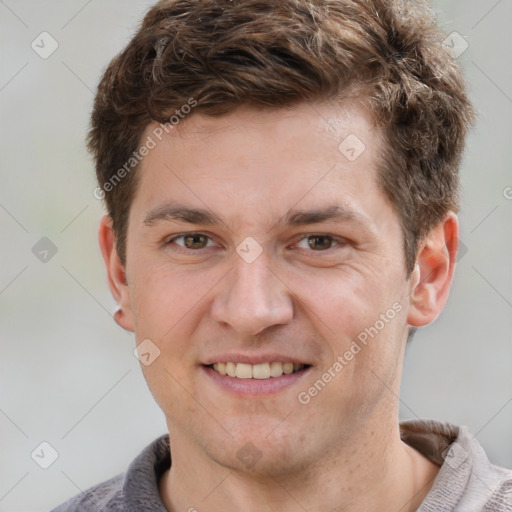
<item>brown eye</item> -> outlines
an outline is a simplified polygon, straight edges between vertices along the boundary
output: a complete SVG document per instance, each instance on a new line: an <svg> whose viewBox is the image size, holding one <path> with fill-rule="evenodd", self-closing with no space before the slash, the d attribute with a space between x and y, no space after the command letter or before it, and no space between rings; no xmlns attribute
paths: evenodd
<svg viewBox="0 0 512 512"><path fill-rule="evenodd" d="M184 246L189 249L201 249L207 247L209 237L205 235L201 234L190 234L188 235L184 235L183 238L184 242Z"/></svg>
<svg viewBox="0 0 512 512"><path fill-rule="evenodd" d="M178 235L171 238L166 242L169 245L176 245L185 249L196 250L206 249L215 245L209 236L201 233L188 233L186 234Z"/></svg>
<svg viewBox="0 0 512 512"><path fill-rule="evenodd" d="M333 245L333 240L331 236L325 235L312 235L307 238L308 243L308 247L316 251L321 250L330 249Z"/></svg>

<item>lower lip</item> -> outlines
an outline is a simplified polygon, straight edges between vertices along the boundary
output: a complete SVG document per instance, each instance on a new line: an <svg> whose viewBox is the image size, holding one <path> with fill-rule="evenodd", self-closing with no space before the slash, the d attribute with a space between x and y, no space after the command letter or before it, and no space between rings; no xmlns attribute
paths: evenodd
<svg viewBox="0 0 512 512"><path fill-rule="evenodd" d="M229 391L239 396L257 396L270 394L279 392L292 386L304 378L310 371L312 367L310 366L300 371L278 377L271 377L267 379L242 379L234 377L224 376L210 368L206 366L202 366L203 371L213 382L224 389Z"/></svg>

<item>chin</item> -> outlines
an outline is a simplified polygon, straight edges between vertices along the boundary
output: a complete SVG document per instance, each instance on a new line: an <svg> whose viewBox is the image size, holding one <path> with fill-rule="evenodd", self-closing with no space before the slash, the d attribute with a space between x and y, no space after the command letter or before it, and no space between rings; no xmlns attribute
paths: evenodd
<svg viewBox="0 0 512 512"><path fill-rule="evenodd" d="M276 423L275 419L266 421L260 419L257 426L253 424L244 428L243 422L238 421L236 428L230 430L228 425L224 425L232 435L228 442L213 441L203 448L208 456L219 464L232 470L245 472L253 475L270 476L276 476L297 471L301 467L309 465L307 460L314 458L311 439L306 439L304 432L293 431Z"/></svg>

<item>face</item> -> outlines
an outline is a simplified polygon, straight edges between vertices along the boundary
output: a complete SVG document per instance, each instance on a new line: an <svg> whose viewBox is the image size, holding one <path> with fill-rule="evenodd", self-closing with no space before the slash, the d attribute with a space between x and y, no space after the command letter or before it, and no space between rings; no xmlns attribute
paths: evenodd
<svg viewBox="0 0 512 512"><path fill-rule="evenodd" d="M302 105L293 109L265 112L243 109L216 119L193 114L154 146L141 163L138 188L130 210L127 243L126 283L121 293L125 326L135 331L138 344L145 343L147 365L141 365L149 388L167 417L171 438L195 447L201 455L228 467L241 467L246 457L261 458L252 470L291 471L335 450L363 426L374 430L397 415L396 406L412 285L405 272L403 239L398 217L377 184L377 162L383 139L368 114L354 106ZM148 126L142 140L151 135L157 124Z"/></svg>

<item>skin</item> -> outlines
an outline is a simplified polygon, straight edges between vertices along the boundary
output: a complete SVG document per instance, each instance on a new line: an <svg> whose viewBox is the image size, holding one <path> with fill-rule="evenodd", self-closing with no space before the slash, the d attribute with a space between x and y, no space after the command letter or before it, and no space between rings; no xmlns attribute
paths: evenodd
<svg viewBox="0 0 512 512"><path fill-rule="evenodd" d="M135 332L137 343L149 338L161 352L151 365L141 365L149 388L165 414L170 435L172 466L159 482L162 500L169 511L205 510L244 511L415 511L431 487L440 468L399 439L398 399L408 327L428 325L440 314L449 294L457 247L458 221L452 212L420 243L415 270L407 277L399 218L376 182L376 163L383 141L369 114L355 105L303 104L287 110L258 111L243 107L218 119L192 114L164 138L141 162L140 180L129 214L126 266L120 262L109 216L100 223L99 238L112 293L122 309L115 319L123 328ZM287 354L311 365L307 373L290 387L271 394L240 397L218 386L208 377L202 364L223 352L254 354L271 351ZM298 393L308 390L351 346L351 342L398 302L401 310L305 405L298 401ZM162 205L177 204L202 209L221 217L214 225L161 218L145 223ZM348 217L292 226L283 221L291 210L317 210L339 204L353 213ZM367 148L355 161L349 161L337 147L350 134L356 134ZM255 238L263 252L250 264L235 249L248 236ZM249 467L236 454L249 443L261 459ZM203 233L200 243L187 248L182 233ZM149 125L142 140L158 125Z"/></svg>

